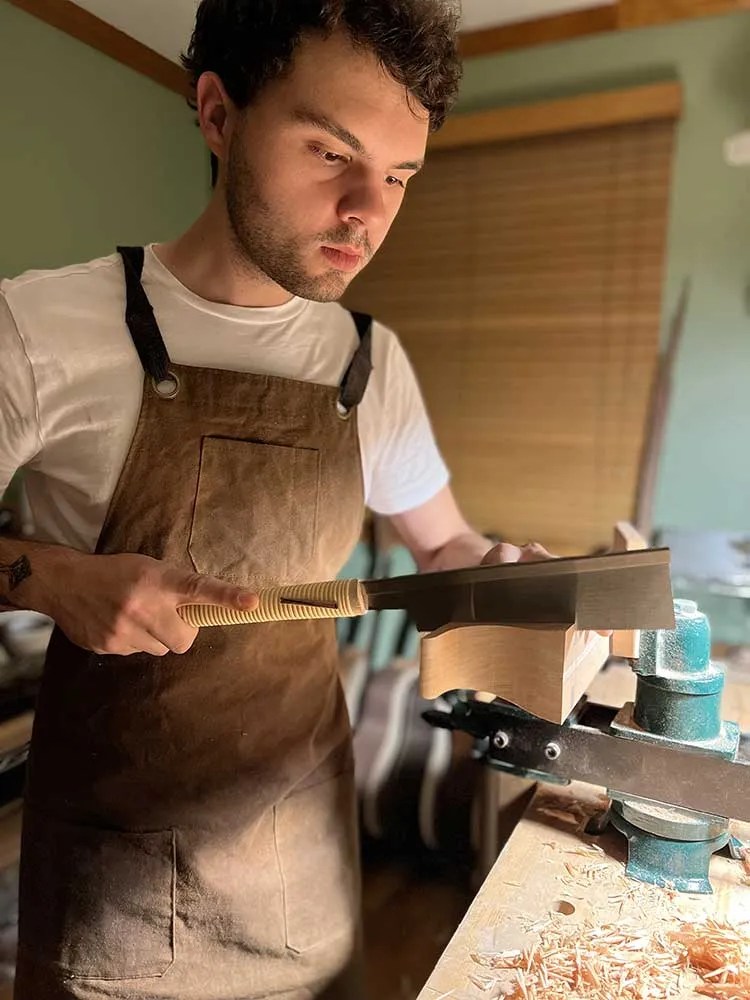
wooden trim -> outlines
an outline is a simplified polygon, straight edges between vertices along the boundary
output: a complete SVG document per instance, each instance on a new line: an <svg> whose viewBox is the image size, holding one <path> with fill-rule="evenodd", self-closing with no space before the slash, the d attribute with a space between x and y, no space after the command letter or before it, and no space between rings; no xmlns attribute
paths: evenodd
<svg viewBox="0 0 750 1000"><path fill-rule="evenodd" d="M661 24L682 20L730 13L750 8L750 0L618 0L618 26L623 29L635 28Z"/></svg>
<svg viewBox="0 0 750 1000"><path fill-rule="evenodd" d="M648 120L679 118L682 106L682 89L679 82L666 82L619 90L580 95L575 97L530 104L501 107L489 111L456 116L448 120L442 130L433 137L430 144L431 149L443 149L491 143Z"/></svg>
<svg viewBox="0 0 750 1000"><path fill-rule="evenodd" d="M461 37L461 49L465 59L615 31L646 27L700 17L711 16L750 9L750 0L618 0L617 3L599 5L588 9L464 33Z"/></svg>
<svg viewBox="0 0 750 1000"><path fill-rule="evenodd" d="M618 12L616 4L609 4L578 11L521 22L461 34L461 53L465 59L504 51L569 40L574 38L617 30L618 24Z"/></svg>
<svg viewBox="0 0 750 1000"><path fill-rule="evenodd" d="M180 66L123 32L68 0L9 0L10 3L84 43L100 51L126 66L183 96L187 96L189 90L187 76Z"/></svg>

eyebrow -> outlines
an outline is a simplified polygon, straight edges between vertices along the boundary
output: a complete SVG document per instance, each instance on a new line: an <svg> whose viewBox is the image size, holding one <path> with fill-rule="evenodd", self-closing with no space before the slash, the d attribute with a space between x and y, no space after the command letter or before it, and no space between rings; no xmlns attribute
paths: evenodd
<svg viewBox="0 0 750 1000"><path fill-rule="evenodd" d="M305 107L299 107L294 110L292 117L298 122L311 125L333 136L361 156L367 157L367 152L362 142L351 132L336 122L321 113L317 112ZM416 160L414 161L405 161L392 167L391 169L417 172L424 166L424 160Z"/></svg>

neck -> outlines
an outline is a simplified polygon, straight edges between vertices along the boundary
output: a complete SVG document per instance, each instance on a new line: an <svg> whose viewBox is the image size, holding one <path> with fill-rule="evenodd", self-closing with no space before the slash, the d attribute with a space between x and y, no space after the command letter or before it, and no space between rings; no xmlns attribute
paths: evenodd
<svg viewBox="0 0 750 1000"><path fill-rule="evenodd" d="M249 263L242 260L237 250L231 227L218 189L205 211L185 233L173 241L156 245L154 249L158 258L181 283L199 297L214 303L245 307L271 307L284 304L292 298L290 294Z"/></svg>

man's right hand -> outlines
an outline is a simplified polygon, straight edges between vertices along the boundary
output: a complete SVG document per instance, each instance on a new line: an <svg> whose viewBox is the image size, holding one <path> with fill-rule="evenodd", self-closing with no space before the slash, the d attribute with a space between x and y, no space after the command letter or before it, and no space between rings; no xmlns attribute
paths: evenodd
<svg viewBox="0 0 750 1000"><path fill-rule="evenodd" d="M140 554L95 555L83 554L70 549L58 549L53 560L58 563L48 578L49 586L42 611L50 616L73 643L96 653L125 656L142 651L159 657L171 652L182 654L190 649L199 631L179 617L177 607L187 604L213 604L240 610L253 610L258 604L257 596L241 588L209 577L183 571L161 561ZM37 577L49 573L52 566L39 567Z"/></svg>

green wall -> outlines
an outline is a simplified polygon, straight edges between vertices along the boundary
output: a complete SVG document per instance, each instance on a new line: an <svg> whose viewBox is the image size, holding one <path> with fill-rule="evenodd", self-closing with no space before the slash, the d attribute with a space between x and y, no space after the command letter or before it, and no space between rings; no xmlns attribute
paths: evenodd
<svg viewBox="0 0 750 1000"><path fill-rule="evenodd" d="M209 188L208 161L192 112L181 97L13 6L0 0L0 183L1 205L0 276L11 276L31 267L58 267L112 252L116 244L170 238L190 223L203 206Z"/></svg>
<svg viewBox="0 0 750 1000"><path fill-rule="evenodd" d="M725 136L750 127L750 13L743 13L658 28L605 35L468 61L466 68L460 110L469 111L501 105L678 77L684 86L685 110L680 127L674 173L667 286L664 305L665 321L673 309L684 275L692 275L693 290L676 382L658 488L656 520L658 526L728 530L750 530L750 167L732 169L723 162L722 145Z"/></svg>

